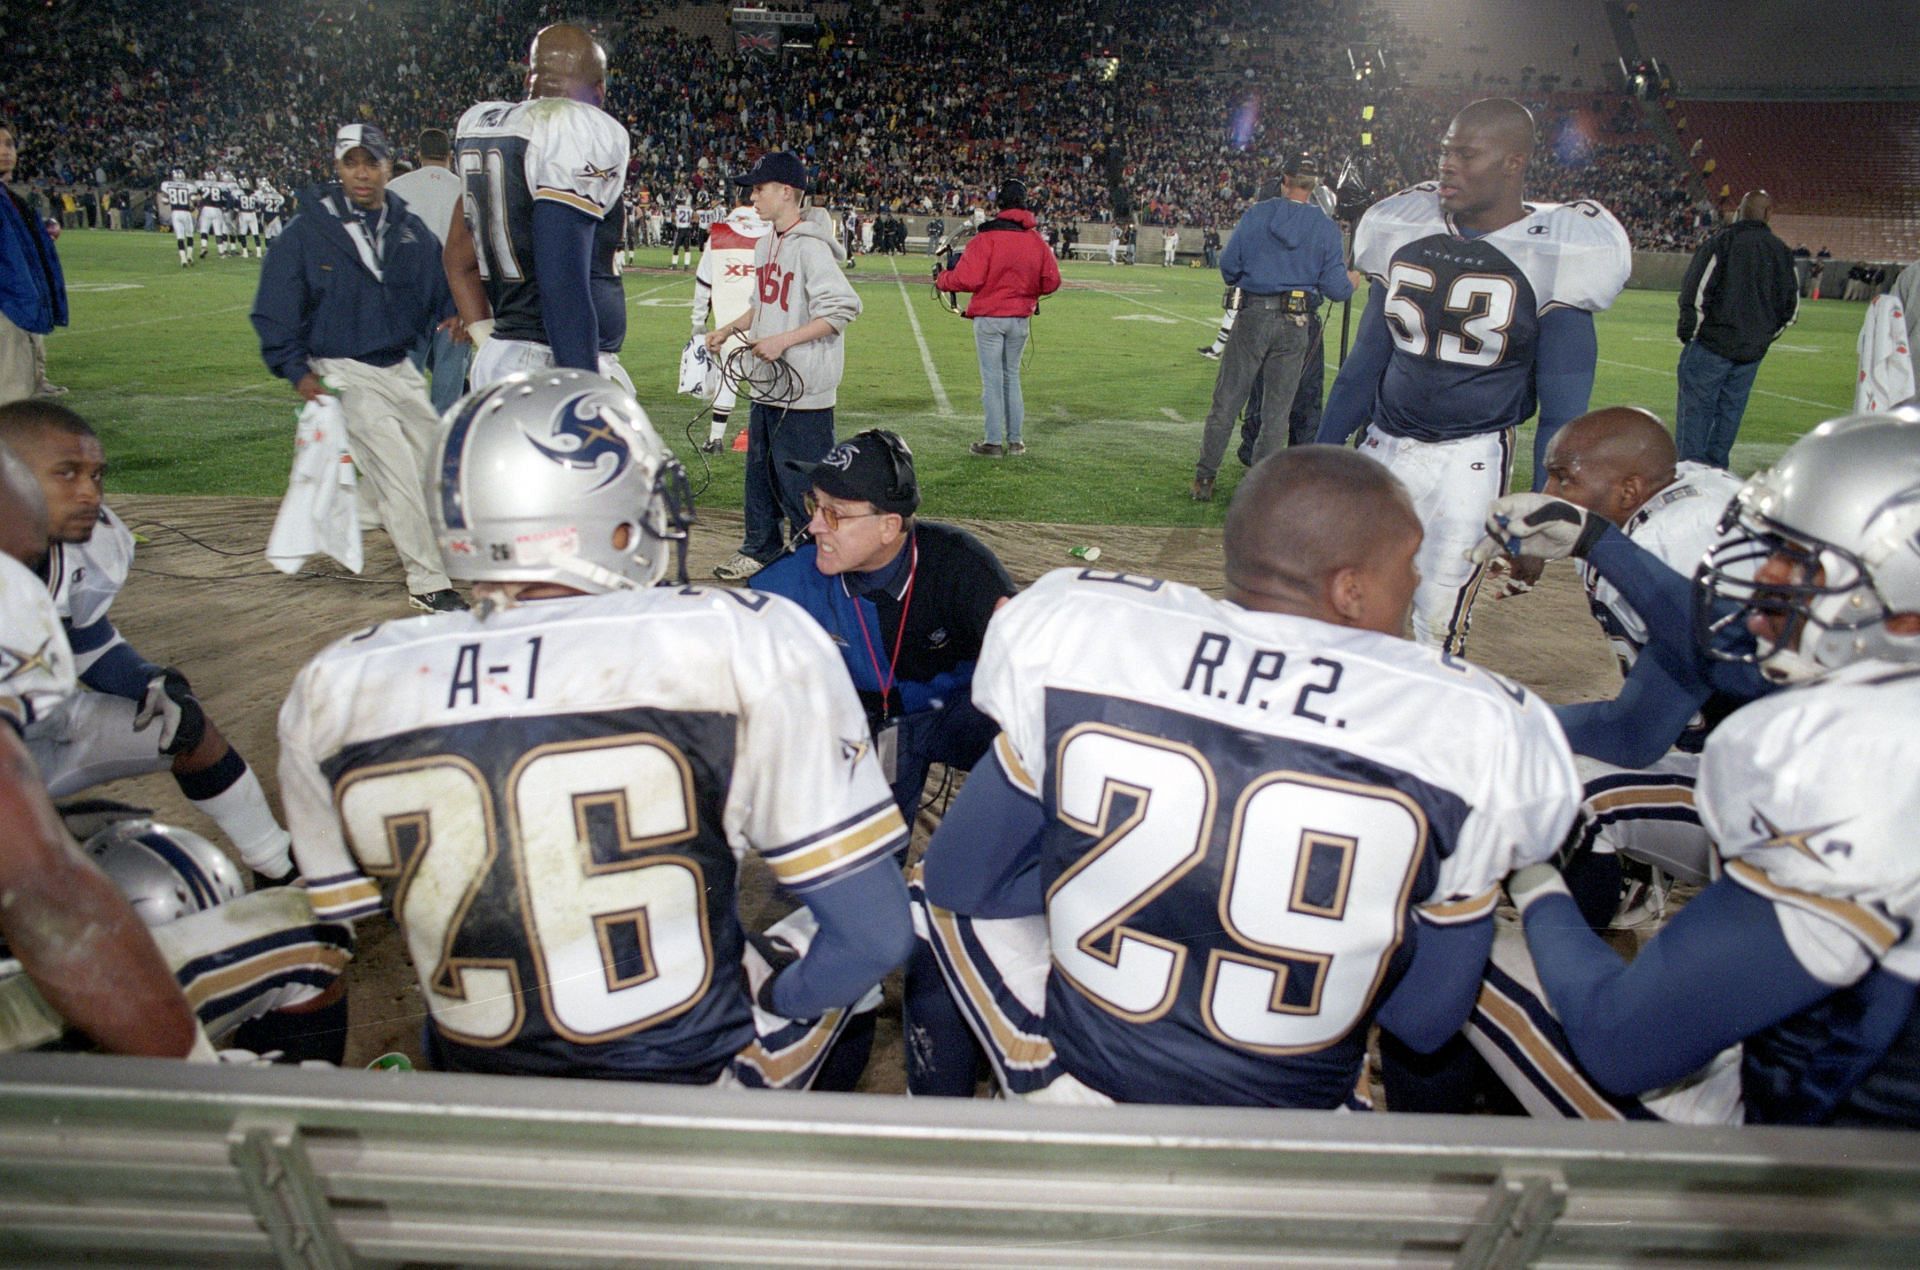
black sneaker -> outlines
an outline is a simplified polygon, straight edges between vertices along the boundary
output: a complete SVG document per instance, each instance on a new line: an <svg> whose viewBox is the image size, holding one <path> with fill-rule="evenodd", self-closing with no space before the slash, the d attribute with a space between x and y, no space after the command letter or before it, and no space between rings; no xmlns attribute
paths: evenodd
<svg viewBox="0 0 1920 1270"><path fill-rule="evenodd" d="M289 868L285 875L274 877L256 870L250 870L253 880L252 890L256 892L289 886L300 881L300 875L297 868Z"/></svg>
<svg viewBox="0 0 1920 1270"><path fill-rule="evenodd" d="M454 589L446 588L424 594L410 594L409 599L413 607L428 612L438 613L467 611L469 606Z"/></svg>
<svg viewBox="0 0 1920 1270"><path fill-rule="evenodd" d="M971 454L982 457L1001 458L1005 452L1003 445L984 441L979 441L971 444L969 448Z"/></svg>
<svg viewBox="0 0 1920 1270"><path fill-rule="evenodd" d="M706 454L720 454L725 447L724 439L714 439L702 443L699 448L700 452Z"/></svg>

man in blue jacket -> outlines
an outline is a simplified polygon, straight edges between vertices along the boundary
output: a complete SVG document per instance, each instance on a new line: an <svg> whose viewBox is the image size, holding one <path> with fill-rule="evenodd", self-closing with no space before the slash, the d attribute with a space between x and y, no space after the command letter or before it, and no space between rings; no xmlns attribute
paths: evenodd
<svg viewBox="0 0 1920 1270"><path fill-rule="evenodd" d="M0 255L0 405L34 396L39 380L32 337L67 324L68 316L63 274L55 248L37 213L5 185L13 178L17 157L17 135L11 123L0 118Z"/></svg>
<svg viewBox="0 0 1920 1270"><path fill-rule="evenodd" d="M339 128L334 149L337 180L302 193L301 212L274 241L265 259L251 316L266 364L308 401L337 397L345 417L348 442L360 477L367 482L383 523L404 565L412 604L432 612L466 608L444 570L427 514L424 489L437 422L426 384L407 353L453 311L435 234L386 187L391 174L391 149L382 131L370 125L350 124Z"/></svg>
<svg viewBox="0 0 1920 1270"><path fill-rule="evenodd" d="M971 704L971 680L988 622L1015 589L1005 569L987 547L960 528L916 519L920 496L910 451L896 434L876 428L835 445L819 462L786 461L812 483L806 499L811 542L757 573L753 587L794 600L810 613L837 645L866 708L874 743L897 804L911 827L932 762L970 770L984 755L998 728Z"/></svg>
<svg viewBox="0 0 1920 1270"><path fill-rule="evenodd" d="M1262 383L1267 401L1292 401L1311 342L1309 317L1323 299L1344 300L1351 296L1359 276L1346 271L1339 227L1313 204L1281 197L1258 202L1238 221L1219 266L1227 287L1239 289L1239 310L1216 382L1191 491L1194 501L1210 501L1228 439L1256 381ZM1252 456L1256 463L1285 440L1284 431L1263 431ZM1319 172L1303 155L1288 164L1288 180Z"/></svg>

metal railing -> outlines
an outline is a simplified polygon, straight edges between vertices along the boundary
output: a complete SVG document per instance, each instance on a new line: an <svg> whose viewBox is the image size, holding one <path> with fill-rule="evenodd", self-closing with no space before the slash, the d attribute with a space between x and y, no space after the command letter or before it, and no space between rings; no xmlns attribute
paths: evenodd
<svg viewBox="0 0 1920 1270"><path fill-rule="evenodd" d="M407 1264L600 1265L653 1261L861 1265L1569 1265L1659 1261L1909 1265L1920 1261L1920 1138L1891 1133L1571 1124L1495 1119L1151 1107L1094 1110L846 1095L785 1095L592 1082L307 1069L239 1069L75 1055L31 1054L0 1058L0 1261L10 1264L80 1263L334 1267Z"/></svg>

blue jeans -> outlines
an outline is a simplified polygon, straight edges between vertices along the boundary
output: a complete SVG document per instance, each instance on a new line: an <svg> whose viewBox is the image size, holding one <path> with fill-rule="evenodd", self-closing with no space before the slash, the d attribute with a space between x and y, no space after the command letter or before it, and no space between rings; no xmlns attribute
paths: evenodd
<svg viewBox="0 0 1920 1270"><path fill-rule="evenodd" d="M464 394L473 348L472 343L455 343L447 331L435 330L430 338L423 368L430 376L430 399L436 413L442 415Z"/></svg>
<svg viewBox="0 0 1920 1270"><path fill-rule="evenodd" d="M741 553L767 564L787 550L781 524L783 513L796 537L809 521L803 502L812 485L807 477L784 466L788 460L817 463L834 445L834 408L799 410L753 402L750 413L744 495L745 527Z"/></svg>
<svg viewBox="0 0 1920 1270"><path fill-rule="evenodd" d="M1020 359L1029 335L1029 319L1008 317L981 317L974 320L974 332L983 388L986 441L994 445L1022 441L1024 405L1020 381Z"/></svg>
<svg viewBox="0 0 1920 1270"><path fill-rule="evenodd" d="M1729 468L1731 451L1760 362L1736 362L1726 359L1695 340L1686 345L1677 365L1678 403L1675 440L1679 458Z"/></svg>

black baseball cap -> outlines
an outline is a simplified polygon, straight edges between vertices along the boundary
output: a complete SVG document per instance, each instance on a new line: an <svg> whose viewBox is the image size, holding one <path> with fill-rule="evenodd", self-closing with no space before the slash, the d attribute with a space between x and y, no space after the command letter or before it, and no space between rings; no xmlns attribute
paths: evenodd
<svg viewBox="0 0 1920 1270"><path fill-rule="evenodd" d="M1321 168L1316 158L1309 154L1303 152L1289 157L1282 170L1285 175L1306 175L1317 176L1321 175Z"/></svg>
<svg viewBox="0 0 1920 1270"><path fill-rule="evenodd" d="M749 172L732 178L734 184L750 187L765 183L782 183L804 191L808 188L806 169L800 157L790 151L764 153Z"/></svg>
<svg viewBox="0 0 1920 1270"><path fill-rule="evenodd" d="M1009 177L1000 184L997 198L999 209L1023 209L1027 208L1028 190L1025 182L1016 177Z"/></svg>
<svg viewBox="0 0 1920 1270"><path fill-rule="evenodd" d="M813 486L836 498L869 502L878 511L910 516L921 503L910 449L895 433L874 428L837 444L818 462L786 460L785 467L808 477Z"/></svg>

